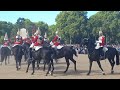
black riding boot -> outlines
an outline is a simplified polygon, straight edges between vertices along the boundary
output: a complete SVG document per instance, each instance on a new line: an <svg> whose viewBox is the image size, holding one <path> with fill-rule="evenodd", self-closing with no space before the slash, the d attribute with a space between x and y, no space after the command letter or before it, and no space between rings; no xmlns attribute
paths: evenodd
<svg viewBox="0 0 120 90"><path fill-rule="evenodd" d="M29 55L28 53L29 57L28 60L32 60L32 48L29 49Z"/></svg>
<svg viewBox="0 0 120 90"><path fill-rule="evenodd" d="M101 47L100 50L100 59L103 60L104 58L104 54L103 47Z"/></svg>

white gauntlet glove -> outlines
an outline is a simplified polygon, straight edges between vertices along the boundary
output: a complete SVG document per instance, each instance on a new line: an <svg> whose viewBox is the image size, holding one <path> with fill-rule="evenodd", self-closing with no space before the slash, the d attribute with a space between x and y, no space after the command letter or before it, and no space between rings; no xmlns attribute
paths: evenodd
<svg viewBox="0 0 120 90"><path fill-rule="evenodd" d="M50 45L54 45L52 41L51 40Z"/></svg>

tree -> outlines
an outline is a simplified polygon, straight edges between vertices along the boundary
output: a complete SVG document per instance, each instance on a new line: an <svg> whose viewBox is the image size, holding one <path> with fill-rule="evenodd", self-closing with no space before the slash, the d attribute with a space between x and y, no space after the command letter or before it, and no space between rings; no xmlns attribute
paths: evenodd
<svg viewBox="0 0 120 90"><path fill-rule="evenodd" d="M41 32L41 35L44 36L45 32L48 32L48 24L42 21L40 21L36 23L35 24L37 28L38 26Z"/></svg>
<svg viewBox="0 0 120 90"><path fill-rule="evenodd" d="M68 42L66 43L70 43L72 39L72 43L75 43L74 41L76 41L76 38L78 38L78 36L82 38L83 37L86 35L87 35L87 27L86 29L87 23L87 19L88 21L87 16L87 12L85 11L61 11L63 12L59 12L61 13L57 15L56 19L55 19L57 24L56 25L58 29L59 29L61 33L61 37L66 41ZM79 40L78 42L75 42L77 43L81 43L80 42Z"/></svg>
<svg viewBox="0 0 120 90"><path fill-rule="evenodd" d="M101 30L102 30L104 34L106 37L107 41L110 41L107 43L118 43L119 42L120 44L120 39L119 41L120 35L120 26L119 28L120 22L120 12L118 11L101 11L99 12L94 15L90 17L89 21L90 27L92 31L93 34L97 36L98 36L98 31Z"/></svg>

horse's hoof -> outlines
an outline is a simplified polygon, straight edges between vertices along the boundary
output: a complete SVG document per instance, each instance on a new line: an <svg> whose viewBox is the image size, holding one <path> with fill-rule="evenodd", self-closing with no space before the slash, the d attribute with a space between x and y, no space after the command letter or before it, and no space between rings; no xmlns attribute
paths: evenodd
<svg viewBox="0 0 120 90"><path fill-rule="evenodd" d="M90 73L87 73L87 75L90 75Z"/></svg>
<svg viewBox="0 0 120 90"><path fill-rule="evenodd" d="M50 75L53 73L49 72Z"/></svg>
<svg viewBox="0 0 120 90"><path fill-rule="evenodd" d="M102 74L105 75L105 73Z"/></svg>
<svg viewBox="0 0 120 90"><path fill-rule="evenodd" d="M39 67L36 69L39 70L41 68Z"/></svg>
<svg viewBox="0 0 120 90"><path fill-rule="evenodd" d="M44 75L47 76L49 74Z"/></svg>
<svg viewBox="0 0 120 90"><path fill-rule="evenodd" d="M25 72L28 73L28 71Z"/></svg>
<svg viewBox="0 0 120 90"><path fill-rule="evenodd" d="M53 76L53 72L52 71L51 76Z"/></svg>
<svg viewBox="0 0 120 90"><path fill-rule="evenodd" d="M66 71L63 72L66 73Z"/></svg>
<svg viewBox="0 0 120 90"><path fill-rule="evenodd" d="M31 73L31 75L34 75L34 73Z"/></svg>
<svg viewBox="0 0 120 90"><path fill-rule="evenodd" d="M115 71L111 71L111 74L115 73L113 72Z"/></svg>

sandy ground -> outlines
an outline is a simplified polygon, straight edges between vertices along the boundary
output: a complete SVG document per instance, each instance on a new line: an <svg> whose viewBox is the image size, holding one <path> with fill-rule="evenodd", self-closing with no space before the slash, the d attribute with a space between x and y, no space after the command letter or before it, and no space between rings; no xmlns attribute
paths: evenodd
<svg viewBox="0 0 120 90"><path fill-rule="evenodd" d="M93 62L93 65L91 73L89 76L86 75L88 71L89 66L89 62L88 57L87 55L80 55L80 53L78 57L73 56L75 57L74 58L77 62L77 72L74 71L74 66L72 62L70 60L70 66L67 73L65 75L63 72L66 68L66 63L64 58L60 59L59 60L58 64L55 63L55 68L53 76L50 75L46 76L45 77L46 71L45 72L41 69L43 69L43 64L40 64L40 70L35 69L35 74L33 75L31 75L32 71L32 69L31 65L28 73L25 72L27 67L26 61L25 63L23 59L22 61L22 63L21 70L17 71L16 70L15 65L15 61L13 57L11 57L10 62L10 64L5 65L3 61L2 67L1 65L0 68L0 79L120 79L120 65L118 66L115 65L114 70L114 74L112 74L110 73L111 67L108 61L109 60L105 60L101 61L102 66L106 75L102 75L101 71L98 66L96 62Z"/></svg>

